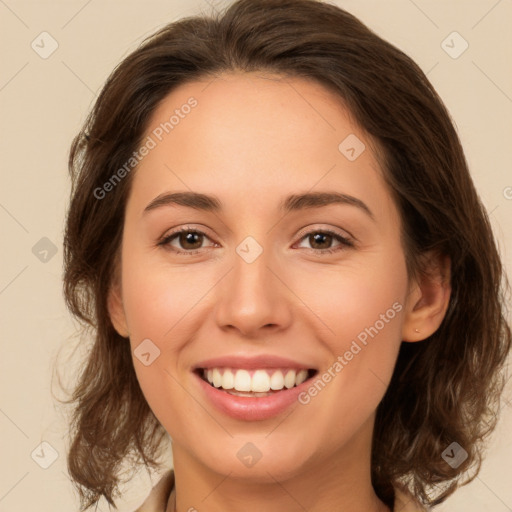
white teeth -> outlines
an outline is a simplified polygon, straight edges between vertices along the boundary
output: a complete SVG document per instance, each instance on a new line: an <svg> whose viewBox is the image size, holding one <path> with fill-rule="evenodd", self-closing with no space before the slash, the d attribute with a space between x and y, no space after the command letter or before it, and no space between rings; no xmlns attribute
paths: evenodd
<svg viewBox="0 0 512 512"><path fill-rule="evenodd" d="M295 385L299 385L305 381L308 377L308 371L306 370L300 370L297 374L295 382Z"/></svg>
<svg viewBox="0 0 512 512"><path fill-rule="evenodd" d="M253 375L252 380L251 387L251 391L256 392L268 392L270 389L270 378L267 372L263 370L256 370Z"/></svg>
<svg viewBox="0 0 512 512"><path fill-rule="evenodd" d="M222 378L222 388L227 390L235 388L234 387L234 383L235 381L233 373L230 371L225 371Z"/></svg>
<svg viewBox="0 0 512 512"><path fill-rule="evenodd" d="M270 386L272 390L279 390L283 389L284 385L284 377L282 372L281 371L277 371L275 372L274 372L270 379Z"/></svg>
<svg viewBox="0 0 512 512"><path fill-rule="evenodd" d="M238 391L251 391L251 376L247 370L238 370L235 375L234 380L234 389Z"/></svg>
<svg viewBox="0 0 512 512"><path fill-rule="evenodd" d="M220 372L216 367L214 370L213 368L213 383L215 387L221 387L223 378L222 379L222 375Z"/></svg>
<svg viewBox="0 0 512 512"><path fill-rule="evenodd" d="M295 382L296 372L293 370L289 370L286 374L284 378L284 384L288 389L292 388L295 384Z"/></svg>
<svg viewBox="0 0 512 512"><path fill-rule="evenodd" d="M207 370L203 370L203 374L207 381L214 385L215 387L227 390L233 390L233 395L237 392L253 392L257 397L261 393L266 393L271 390L278 391L285 388L289 389L295 386L302 384L308 377L308 372L305 368L298 371L293 369L285 370L274 370L258 369L252 372L252 377L250 372L244 369L215 368L211 368Z"/></svg>

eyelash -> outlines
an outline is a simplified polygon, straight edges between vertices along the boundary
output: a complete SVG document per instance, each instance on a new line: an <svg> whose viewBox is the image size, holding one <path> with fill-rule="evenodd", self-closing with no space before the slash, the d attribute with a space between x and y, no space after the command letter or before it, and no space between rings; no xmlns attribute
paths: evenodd
<svg viewBox="0 0 512 512"><path fill-rule="evenodd" d="M354 242L334 231L327 229L310 230L303 234L299 240L300 241L313 234L326 234L331 236L341 244L336 247L327 249L319 249L309 248L313 251L319 255L331 254L345 249L354 247ZM194 255L202 251L202 249L187 251L178 250L170 247L170 242L182 233L192 233L204 236L209 239L209 237L202 231L195 229L185 227L171 233L158 242L157 246L163 246L170 249L174 253L179 254Z"/></svg>

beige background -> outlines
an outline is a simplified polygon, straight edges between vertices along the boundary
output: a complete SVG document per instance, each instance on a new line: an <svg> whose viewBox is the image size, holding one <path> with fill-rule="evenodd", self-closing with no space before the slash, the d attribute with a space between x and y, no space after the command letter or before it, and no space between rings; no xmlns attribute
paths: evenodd
<svg viewBox="0 0 512 512"><path fill-rule="evenodd" d="M52 386L52 367L60 349L59 360L73 382L73 367L65 361L75 327L65 308L61 293L62 233L69 188L66 163L69 144L85 118L101 85L115 65L145 37L162 25L186 15L221 7L225 3L202 0L132 1L97 0L43 1L0 0L0 35L3 52L0 82L1 134L0 224L2 232L2 264L0 268L1 359L0 436L1 449L0 512L79 510L64 466L66 424L62 413L52 396L51 390L61 397L55 381ZM512 191L512 84L511 75L512 49L512 2L508 0L393 0L340 0L336 3L358 16L374 30L412 56L426 72L447 105L458 127L478 190L487 207L510 274ZM503 413L479 477L435 510L455 512L512 511L512 487L509 482L512 453L512 390L510 385L503 401ZM131 511L144 499L152 483L144 473L125 490L125 500L118 505L121 511ZM455 30L470 44L467 50L454 60L443 50L442 41ZM46 30L59 46L46 60L30 47L34 39L40 53L51 48L48 36L37 37ZM41 443L50 443L58 459L45 470L39 465L51 462L52 448ZM462 40L454 39L452 52L462 49ZM98 510L109 510L103 502ZM46 37L43 50L40 37Z"/></svg>

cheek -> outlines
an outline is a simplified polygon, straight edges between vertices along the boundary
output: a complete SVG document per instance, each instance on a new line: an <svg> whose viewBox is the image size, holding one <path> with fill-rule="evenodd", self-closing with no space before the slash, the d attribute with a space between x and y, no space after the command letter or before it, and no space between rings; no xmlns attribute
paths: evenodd
<svg viewBox="0 0 512 512"><path fill-rule="evenodd" d="M405 262L401 252L395 251L388 256L383 253L335 267L321 269L313 274L309 272L294 272L288 276L289 282L293 282L294 292L314 315L307 314L316 324L316 331L326 333L322 337L323 342L329 347L332 354L341 354L349 349L352 341L358 339L362 344L378 335L381 345L400 343L401 318L407 285Z"/></svg>
<svg viewBox="0 0 512 512"><path fill-rule="evenodd" d="M134 259L125 260L123 268L123 299L130 332L130 339L136 375L145 398L158 420L172 435L180 423L179 418L187 418L193 405L183 387L181 362L184 348L189 344L198 327L193 321L196 309L200 307L200 301L211 286L207 277L189 269L165 268ZM150 364L146 365L143 359L138 357L145 352L149 354ZM144 352L139 348L145 345Z"/></svg>
<svg viewBox="0 0 512 512"><path fill-rule="evenodd" d="M208 275L206 271L199 272L197 267L193 265L173 266L166 265L158 258L153 258L143 255L139 257L133 254L123 260L123 299L126 316L131 335L132 343L137 343L148 337L162 349L164 340L173 339L172 349L178 346L182 336L177 336L177 333L183 333L183 329L194 314L194 308L198 305L215 283L214 276Z"/></svg>
<svg viewBox="0 0 512 512"><path fill-rule="evenodd" d="M193 404L182 386L185 348L191 344L204 318L202 312L209 299L209 294L220 277L213 267L199 271L196 265L171 266L138 251L136 247L131 248L128 239L123 254L122 280L123 284L123 302L129 330L135 371L142 391L150 407L161 423L172 433L179 423L178 417L187 418L188 411L192 412ZM146 366L138 356L142 353L148 353L151 363ZM140 347L147 347L143 352Z"/></svg>
<svg viewBox="0 0 512 512"><path fill-rule="evenodd" d="M303 277L295 282L298 292L313 312L316 332L321 334L318 338L331 356L320 373L315 385L311 386L301 398L301 403L309 408L316 421L323 425L318 428L330 431L334 439L349 437L373 412L384 395L392 375L401 340L402 317L407 286L407 277L402 253L398 251L388 256L381 254L372 261L368 259L364 264L335 269L331 272L317 273L313 279Z"/></svg>

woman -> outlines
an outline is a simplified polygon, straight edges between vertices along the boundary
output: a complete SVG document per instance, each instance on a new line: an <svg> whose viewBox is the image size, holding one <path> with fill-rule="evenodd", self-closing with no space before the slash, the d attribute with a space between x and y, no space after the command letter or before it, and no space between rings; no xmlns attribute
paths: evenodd
<svg viewBox="0 0 512 512"><path fill-rule="evenodd" d="M123 463L158 469L167 439L172 439L173 471L168 471L139 510L145 512L294 510L415 511L440 503L479 469L481 441L494 427L502 381L501 370L510 349L511 335L504 317L503 272L488 218L473 185L462 149L445 107L418 66L341 8L311 0L239 0L216 19L195 16L169 25L147 40L114 70L71 149L72 194L65 236L65 294L72 313L95 328L95 340L71 400L75 405L68 465L85 511L103 496L112 505Z"/></svg>

